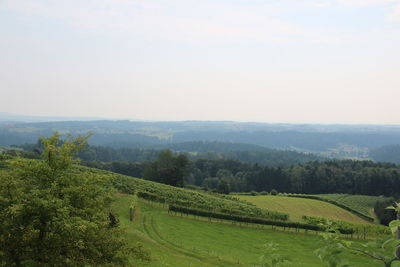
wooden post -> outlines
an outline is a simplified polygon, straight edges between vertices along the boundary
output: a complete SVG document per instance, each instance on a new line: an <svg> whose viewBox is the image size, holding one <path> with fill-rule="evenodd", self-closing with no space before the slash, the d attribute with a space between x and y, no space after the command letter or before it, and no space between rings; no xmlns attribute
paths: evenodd
<svg viewBox="0 0 400 267"><path fill-rule="evenodd" d="M132 223L134 216L134 210L131 206L129 210L130 212L129 216L130 214L129 218Z"/></svg>
<svg viewBox="0 0 400 267"><path fill-rule="evenodd" d="M400 245L398 245L396 249L396 255L397 259L399 259L400 261ZM400 240L400 227L398 227L397 230L397 240ZM397 211L397 220L400 220L400 211Z"/></svg>

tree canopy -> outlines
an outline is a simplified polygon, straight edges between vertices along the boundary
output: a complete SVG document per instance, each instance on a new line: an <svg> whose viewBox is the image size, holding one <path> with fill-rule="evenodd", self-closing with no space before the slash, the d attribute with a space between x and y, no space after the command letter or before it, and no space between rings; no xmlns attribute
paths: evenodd
<svg viewBox="0 0 400 267"><path fill-rule="evenodd" d="M184 182L184 177L186 172L186 168L189 162L188 158L183 155L175 155L169 150L161 151L157 159L146 167L144 171L144 178L150 180L167 184L174 186L182 187Z"/></svg>
<svg viewBox="0 0 400 267"><path fill-rule="evenodd" d="M0 172L0 261L2 265L9 266L77 266L126 265L130 251L119 229L114 224L110 223L110 206L113 196L113 192L109 181L98 175L87 173L83 175L71 167L77 161L73 158L77 153L87 142L87 137L80 137L61 141L58 133L49 138L41 140L44 146L41 160L30 160L18 158L14 158L7 161L5 167Z"/></svg>

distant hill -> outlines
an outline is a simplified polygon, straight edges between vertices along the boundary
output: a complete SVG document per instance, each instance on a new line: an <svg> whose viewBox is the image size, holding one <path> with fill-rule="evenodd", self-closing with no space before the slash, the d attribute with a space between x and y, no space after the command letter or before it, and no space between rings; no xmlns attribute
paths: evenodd
<svg viewBox="0 0 400 267"><path fill-rule="evenodd" d="M0 122L0 146L16 145L35 142L41 136L49 136L56 130L62 133L69 133L73 135L91 133L90 144L118 148L170 148L174 150L193 151L193 146L198 144L191 142L207 142L210 147L212 143L239 144L244 144L229 148L228 144L210 149L222 153L232 149L236 150L259 151L260 147L284 150L291 150L305 152L321 153L326 156L337 158L368 158L368 150L373 150L383 146L399 143L400 137L400 126L360 125L335 125L248 123L225 121L198 121L164 122L133 121L123 120L116 121L110 120L99 120L97 121L75 121L33 122L26 123L16 122ZM199 147L194 151L199 151L204 147ZM188 143L192 147L188 149ZM238 149L239 146L244 149ZM221 149L226 151L217 151Z"/></svg>
<svg viewBox="0 0 400 267"><path fill-rule="evenodd" d="M392 144L394 145L389 145L380 147L376 149L370 151L370 156L373 160L383 162L389 162L397 164L400 164L400 144Z"/></svg>

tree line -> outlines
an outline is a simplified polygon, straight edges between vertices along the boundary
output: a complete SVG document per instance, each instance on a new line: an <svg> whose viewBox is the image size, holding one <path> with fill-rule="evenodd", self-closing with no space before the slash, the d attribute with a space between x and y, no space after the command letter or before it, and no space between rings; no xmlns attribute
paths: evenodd
<svg viewBox="0 0 400 267"><path fill-rule="evenodd" d="M79 152L78 157L84 161L92 161L111 162L115 161L134 162L153 160L157 158L161 151L166 150L170 150L176 153L182 154L193 160L202 158L217 159L233 159L251 163L257 163L272 166L287 166L319 160L321 161L325 159L310 153L302 153L294 151L269 149L261 146L235 143L213 142L193 141L195 142L176 143L160 145L155 145L149 148L137 148L127 147L119 148L104 146L89 145ZM33 152L41 149L41 143L32 143L20 145L15 147L24 149L25 153L32 153L29 155L34 156Z"/></svg>
<svg viewBox="0 0 400 267"><path fill-rule="evenodd" d="M342 160L335 160L320 162L316 161L303 164L299 164L286 167L255 164L229 159L189 159L183 155L175 154L171 152L163 152L158 158L152 161L136 162L83 162L88 166L108 170L130 176L143 178L172 185L186 186L191 185L202 187L207 190L218 190L223 188L224 193L235 192L265 191L269 192L274 189L280 192L307 194L342 193L347 194L398 196L400 191L400 168L396 165L388 163L378 163L370 161ZM172 174L178 172L180 181L172 182L160 177L166 177L162 172ZM174 166L175 158L179 156L182 164Z"/></svg>
<svg viewBox="0 0 400 267"><path fill-rule="evenodd" d="M78 155L85 165L135 177L139 177L176 186L192 185L202 187L208 190L218 190L224 193L234 192L265 191L269 192L274 189L281 192L308 194L337 193L369 195L381 195L398 197L400 190L400 167L394 164L369 161L345 160L313 161L298 164L284 165L271 165L248 162L241 160L222 158L192 158L184 153L175 153L169 150L119 149L89 146ZM28 152L24 152L29 157L34 157L36 149L40 151L40 147L35 147L28 148L24 147ZM129 157L133 161L126 161ZM257 151L248 151L249 154ZM235 151L239 154L243 152Z"/></svg>

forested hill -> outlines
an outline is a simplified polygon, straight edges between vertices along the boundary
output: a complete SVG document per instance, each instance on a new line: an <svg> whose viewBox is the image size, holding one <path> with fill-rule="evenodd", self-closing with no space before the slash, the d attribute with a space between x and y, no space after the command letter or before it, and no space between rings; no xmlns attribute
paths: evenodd
<svg viewBox="0 0 400 267"><path fill-rule="evenodd" d="M261 191L270 191L274 189L283 192L315 194L328 193L342 193L353 194L397 196L400 191L400 169L397 165L388 163L378 163L370 161L345 160L311 161L303 163L280 165L253 163L225 158L194 158L189 160L185 176L180 184L194 185L217 190L223 184L228 185L230 191L238 192ZM89 147L79 155L86 165L127 175L152 179L158 175L146 177L146 168L153 165L154 160L160 160L160 150L132 149L117 149L101 147ZM164 153L170 159L155 165L162 168L163 174L159 177L166 177L168 173L175 173L176 169L169 163L175 161L172 159L180 154ZM234 151L220 154L245 155L251 155L251 153L265 153L261 150L244 152ZM26 156L34 157L40 151L40 147L31 146L32 152ZM125 158L136 159L130 162L120 160ZM275 164L278 157L274 155Z"/></svg>
<svg viewBox="0 0 400 267"><path fill-rule="evenodd" d="M377 163L370 161L357 161L349 160L318 162L314 162L288 167L278 167L247 163L229 159L196 159L189 162L184 181L187 186L191 185L200 186L208 190L216 190L224 193L233 192L265 191L269 192L274 189L280 192L308 194L338 193L368 195L381 195L399 197L400 187L400 168L393 164ZM103 169L131 176L144 178L169 184L167 180L158 180L157 176L150 175L146 176L146 169L154 165L148 162L137 163L115 162L85 162L87 166ZM171 166L161 169L160 178L167 178L166 173L175 173L175 166ZM166 166L165 163L159 163L158 166Z"/></svg>
<svg viewBox="0 0 400 267"><path fill-rule="evenodd" d="M372 150L370 153L371 158L376 161L385 162L391 162L396 164L400 164L400 145L387 145L389 146L385 146Z"/></svg>
<svg viewBox="0 0 400 267"><path fill-rule="evenodd" d="M192 121L180 122L154 122L132 121L103 121L46 122L36 123L18 123L6 122L0 123L0 146L8 146L35 142L39 136L50 136L54 130L74 135L92 132L93 134L89 142L93 145L120 147L150 148L156 146L164 146L168 144L199 141L248 144L278 149L286 149L310 152L323 152L335 157L368 157L368 150L391 144L399 143L400 137L400 126L348 125L280 124L225 122Z"/></svg>
<svg viewBox="0 0 400 267"><path fill-rule="evenodd" d="M183 154L192 159L208 158L209 159L232 159L252 163L264 164L270 166L287 166L304 163L317 160L325 160L324 158L308 153L302 153L294 151L287 151L270 149L254 145L230 143L210 142L204 142L200 141L196 142L192 142L173 144L158 145L151 148L116 148L100 146L88 146L78 154L81 160L88 161L110 162L114 161L131 162L139 162L153 160L158 156L161 150L169 149L177 153ZM28 152L40 151L40 146L37 142L36 144L24 144L17 147L23 149ZM35 155L30 156L35 158Z"/></svg>

